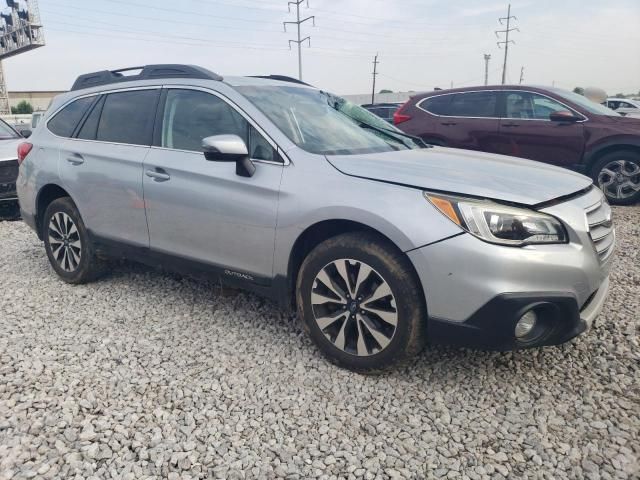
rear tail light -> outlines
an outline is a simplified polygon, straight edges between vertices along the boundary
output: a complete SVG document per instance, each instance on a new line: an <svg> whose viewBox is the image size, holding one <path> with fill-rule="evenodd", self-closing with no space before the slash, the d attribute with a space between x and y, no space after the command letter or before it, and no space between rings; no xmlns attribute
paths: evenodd
<svg viewBox="0 0 640 480"><path fill-rule="evenodd" d="M407 107L409 104L409 102L407 102L395 112L393 118L394 125L396 125L400 124L409 120L411 120L411 116L404 113L403 112Z"/></svg>
<svg viewBox="0 0 640 480"><path fill-rule="evenodd" d="M20 165L24 161L26 157L31 151L34 145L28 142L22 142L18 147L17 153L18 155L18 164Z"/></svg>

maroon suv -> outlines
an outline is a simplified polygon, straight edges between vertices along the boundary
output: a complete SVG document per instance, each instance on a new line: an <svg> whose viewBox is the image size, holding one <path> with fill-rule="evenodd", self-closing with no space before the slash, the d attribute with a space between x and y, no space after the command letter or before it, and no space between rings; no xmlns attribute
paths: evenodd
<svg viewBox="0 0 640 480"><path fill-rule="evenodd" d="M394 124L407 133L420 137L429 143L451 147L484 151L531 159L576 170L592 177L606 194L610 202L618 204L630 204L640 200L640 120L621 116L615 112L580 95L560 89L518 86L491 86L437 91L416 95L397 111L394 117Z"/></svg>

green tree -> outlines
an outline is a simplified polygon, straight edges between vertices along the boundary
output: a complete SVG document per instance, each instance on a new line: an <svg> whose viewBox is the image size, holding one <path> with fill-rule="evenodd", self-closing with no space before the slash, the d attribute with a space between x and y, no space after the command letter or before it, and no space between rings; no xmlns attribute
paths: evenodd
<svg viewBox="0 0 640 480"><path fill-rule="evenodd" d="M378 93L382 94L389 93L393 93L393 91L392 90L384 89L383 89Z"/></svg>
<svg viewBox="0 0 640 480"><path fill-rule="evenodd" d="M573 92L578 94L580 95L584 95L584 88L580 87L575 87L573 90Z"/></svg>
<svg viewBox="0 0 640 480"><path fill-rule="evenodd" d="M28 102L25 100L21 100L16 107L12 107L11 110L12 114L32 114L34 109L32 105Z"/></svg>
<svg viewBox="0 0 640 480"><path fill-rule="evenodd" d="M615 98L626 98L626 95L622 93L617 93L615 96Z"/></svg>

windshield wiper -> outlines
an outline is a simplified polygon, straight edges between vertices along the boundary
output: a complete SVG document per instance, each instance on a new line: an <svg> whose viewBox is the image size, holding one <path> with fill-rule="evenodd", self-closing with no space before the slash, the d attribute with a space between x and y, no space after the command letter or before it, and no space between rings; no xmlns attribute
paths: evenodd
<svg viewBox="0 0 640 480"><path fill-rule="evenodd" d="M422 138L405 133L400 131L385 129L381 127L374 126L357 119L350 117L360 123L363 128L371 129L382 133L392 137L398 135L412 140L419 145L421 145L425 148L431 148L434 146L425 142ZM403 142L403 144L409 146L409 145Z"/></svg>
<svg viewBox="0 0 640 480"><path fill-rule="evenodd" d="M327 102L332 108L358 123L361 127L375 131L399 141L408 148L410 149L414 146L403 141L396 136L404 137L410 139L419 146L422 145L423 148L432 148L433 146L427 143L421 138L396 130L392 130L379 127L363 121L362 119L348 114L341 106L347 102L343 98L321 91L322 94L327 98Z"/></svg>

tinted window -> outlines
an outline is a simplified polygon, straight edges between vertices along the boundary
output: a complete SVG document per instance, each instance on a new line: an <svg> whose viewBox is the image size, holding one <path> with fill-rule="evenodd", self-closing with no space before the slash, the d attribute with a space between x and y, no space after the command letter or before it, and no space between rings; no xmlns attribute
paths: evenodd
<svg viewBox="0 0 640 480"><path fill-rule="evenodd" d="M110 142L139 145L151 145L153 124L159 90L139 90L133 91L109 94L105 99L98 127L97 140Z"/></svg>
<svg viewBox="0 0 640 480"><path fill-rule="evenodd" d="M167 95L163 121L162 146L168 148L195 151L202 151L202 140L210 136L228 134L235 134L247 141L248 129L248 124L238 113L218 97L201 91L172 89L168 91Z"/></svg>
<svg viewBox="0 0 640 480"><path fill-rule="evenodd" d="M505 105L507 118L531 119L544 120L548 120L551 114L558 111L568 111L567 107L554 100L544 96L527 92L511 92L506 94L506 100Z"/></svg>
<svg viewBox="0 0 640 480"><path fill-rule="evenodd" d="M93 108L91 112L85 121L76 138L91 140L95 140L96 139L98 124L100 119L100 115L102 110L102 106L104 103L104 96Z"/></svg>
<svg viewBox="0 0 640 480"><path fill-rule="evenodd" d="M248 145L251 158L266 160L273 160L277 157L271 146L239 113L220 98L202 91L171 89L167 94L163 120L161 146L168 148L202 152L202 140L207 137L216 135L231 134L240 136Z"/></svg>
<svg viewBox="0 0 640 480"><path fill-rule="evenodd" d="M85 97L72 102L55 115L48 123L49 130L56 135L63 137L70 137L73 133L76 127L90 106L95 101L95 97Z"/></svg>
<svg viewBox="0 0 640 480"><path fill-rule="evenodd" d="M453 95L442 95L444 96L439 96L428 98L421 103L421 107L434 114L444 116L449 115L449 106Z"/></svg>
<svg viewBox="0 0 640 480"><path fill-rule="evenodd" d="M453 95L449 108L449 116L466 117L496 117L496 103L497 95L493 92L470 92L468 93L461 93Z"/></svg>

